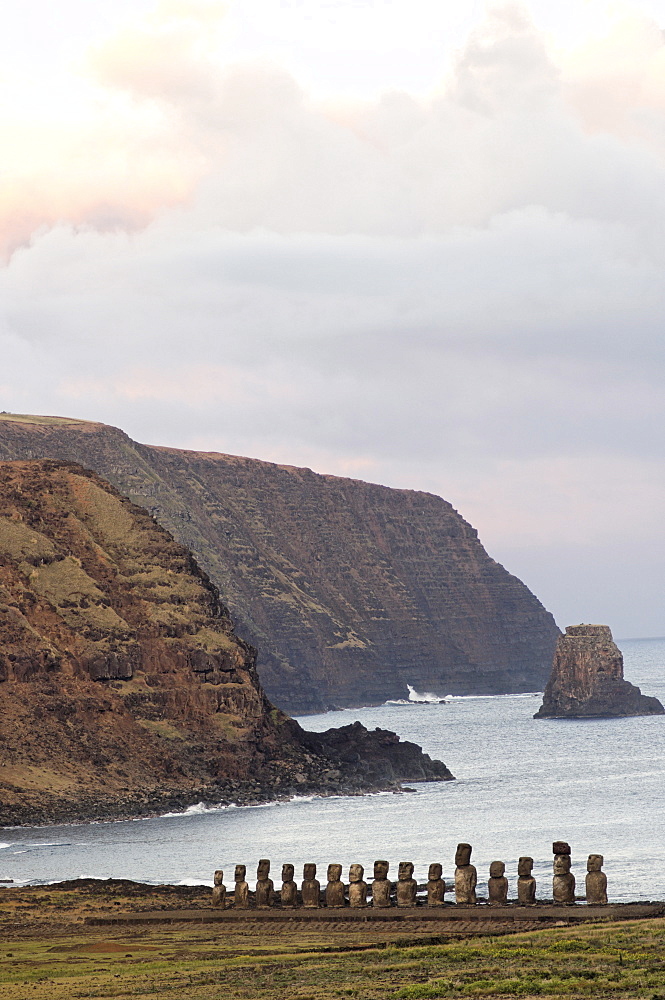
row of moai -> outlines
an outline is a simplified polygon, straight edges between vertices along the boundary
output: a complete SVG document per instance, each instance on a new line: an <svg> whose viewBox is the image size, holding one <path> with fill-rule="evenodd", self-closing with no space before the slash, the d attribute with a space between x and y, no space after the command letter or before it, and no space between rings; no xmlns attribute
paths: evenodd
<svg viewBox="0 0 665 1000"><path fill-rule="evenodd" d="M292 864L283 864L281 890L277 893L270 875L270 860L263 859L258 862L254 904L259 909L271 908L278 898L282 908L318 908L323 905L329 908L362 908L369 905L368 895L374 908L417 906L418 883L413 877L414 865L410 862L400 862L398 868L398 880L394 884L388 877L389 861L374 861L373 880L370 885L364 879L364 867L358 863L350 865L348 887L342 880L342 864L330 864L327 869L327 883L323 891L316 877L316 864L304 864L300 893L295 882L295 870ZM468 843L458 844L455 859L456 868L454 881L455 901L458 905L476 905L477 870L471 863L472 848ZM569 845L561 840L553 843L554 859L553 897L555 903L570 904L575 902L575 879L571 872L571 854ZM607 879L602 871L603 857L593 853L588 857L586 883L586 902L594 904L607 904ZM499 906L508 904L508 882L503 861L493 861L490 866L487 901L490 905ZM531 857L520 857L518 864L518 904L531 905L536 904L536 881L532 874L534 862ZM442 864L434 863L429 866L426 905L431 907L444 906L447 887L442 875ZM235 886L233 904L236 909L250 909L252 896L246 878L246 865L236 865L235 870ZM222 869L214 873L213 906L224 907L228 904Z"/></svg>

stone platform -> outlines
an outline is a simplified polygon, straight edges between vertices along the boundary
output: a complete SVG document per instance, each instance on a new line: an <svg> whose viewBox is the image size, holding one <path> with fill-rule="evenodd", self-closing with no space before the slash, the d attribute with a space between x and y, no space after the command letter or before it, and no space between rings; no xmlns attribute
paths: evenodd
<svg viewBox="0 0 665 1000"><path fill-rule="evenodd" d="M330 925L334 929L360 923L416 931L420 934L428 928L433 933L487 933L525 930L598 921L609 922L660 917L665 915L665 902L598 905L565 905L547 904L527 906L513 905L494 907L480 904L466 906L450 904L439 908L426 907L373 909L331 908L308 909L300 907L292 909L221 909L209 908L141 911L86 918L85 923L94 926L187 923L212 923L231 925L250 922L266 926L277 924Z"/></svg>

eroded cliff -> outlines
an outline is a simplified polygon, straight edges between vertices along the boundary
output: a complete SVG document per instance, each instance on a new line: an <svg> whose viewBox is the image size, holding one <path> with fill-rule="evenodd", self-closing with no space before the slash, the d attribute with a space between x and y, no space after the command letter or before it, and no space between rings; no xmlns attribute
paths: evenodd
<svg viewBox="0 0 665 1000"><path fill-rule="evenodd" d="M631 716L663 714L665 710L659 700L654 697L642 695L641 690L624 679L622 653L614 642L610 628L604 625L582 624L568 627L557 643L551 674L544 692L543 704L533 718L575 718Z"/></svg>
<svg viewBox="0 0 665 1000"><path fill-rule="evenodd" d="M487 555L474 530L446 501L427 493L395 489L235 456L143 446L113 427L61 418L1 416L0 421L0 458L17 459L52 457L76 461L97 471L131 499L144 506L193 553L224 596L239 634L259 648L258 670L265 689L273 701L292 713L320 710L330 705L374 704L407 695L407 684L442 695L536 690L545 686L558 633L554 620L527 588Z"/></svg>
<svg viewBox="0 0 665 1000"><path fill-rule="evenodd" d="M0 825L143 814L197 802L244 801L290 795L297 791L354 792L393 785L400 780L445 779L452 777L441 762L432 761L412 744L401 743L393 733L368 731L357 726L322 734L308 734L268 702L257 678L254 649L236 636L218 591L189 554L144 510L122 497L98 475L67 462L49 461L0 462Z"/></svg>

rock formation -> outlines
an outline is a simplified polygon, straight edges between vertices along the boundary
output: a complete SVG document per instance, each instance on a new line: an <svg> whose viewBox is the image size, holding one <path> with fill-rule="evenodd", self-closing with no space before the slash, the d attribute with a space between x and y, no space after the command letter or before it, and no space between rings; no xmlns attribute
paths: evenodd
<svg viewBox="0 0 665 1000"><path fill-rule="evenodd" d="M259 649L258 672L270 699L293 714L318 711L330 706L373 704L406 696L408 684L440 695L538 690L545 685L558 631L552 618L525 586L486 554L473 528L445 501L430 494L384 487L245 458L139 445L114 427L60 418L0 416L0 459L56 458L75 461L100 473L133 501L147 508L195 557L224 596L239 634Z"/></svg>
<svg viewBox="0 0 665 1000"><path fill-rule="evenodd" d="M0 463L0 806L0 826L134 815L184 808L197 801L239 802L288 796L301 791L349 792L394 786L397 781L452 777L445 767L389 732L368 733L360 724L321 734L307 733L267 701L255 671L255 651L236 636L218 592L193 559L145 510L138 508L93 473L61 461Z"/></svg>
<svg viewBox="0 0 665 1000"><path fill-rule="evenodd" d="M640 689L623 679L623 656L613 640L609 626L581 624L567 627L565 634L558 639L551 674L544 693L543 704L533 718L569 718L631 716L663 714L665 710L657 698L642 695Z"/></svg>

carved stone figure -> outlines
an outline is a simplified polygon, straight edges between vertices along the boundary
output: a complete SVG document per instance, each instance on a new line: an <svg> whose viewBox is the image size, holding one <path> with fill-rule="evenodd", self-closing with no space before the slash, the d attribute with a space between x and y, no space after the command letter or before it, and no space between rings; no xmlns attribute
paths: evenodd
<svg viewBox="0 0 665 1000"><path fill-rule="evenodd" d="M455 876L455 884L456 904L471 905L476 904L476 895L477 873L475 867L470 864L472 849L471 845L464 843L460 843L457 848L455 858L456 867Z"/></svg>
<svg viewBox="0 0 665 1000"><path fill-rule="evenodd" d="M234 895L234 908L240 908L244 909L249 908L250 904L249 895L249 884L245 881L246 873L246 865L236 865L234 875L235 886Z"/></svg>
<svg viewBox="0 0 665 1000"><path fill-rule="evenodd" d="M397 907L412 907L416 905L417 883L413 876L414 865L410 862L400 862L398 869L398 880L396 889Z"/></svg>
<svg viewBox="0 0 665 1000"><path fill-rule="evenodd" d="M493 861L490 866L490 877L488 881L488 899L490 905L505 905L507 902L508 890L508 881L505 875L505 864L500 861Z"/></svg>
<svg viewBox="0 0 665 1000"><path fill-rule="evenodd" d="M535 903L536 881L532 876L533 864L533 858L524 856L519 858L518 865L518 903L525 905L531 905Z"/></svg>
<svg viewBox="0 0 665 1000"><path fill-rule="evenodd" d="M320 906L320 884L316 877L316 864L309 863L304 865L303 872L303 881L301 887L301 891L303 907L308 908L316 908Z"/></svg>
<svg viewBox="0 0 665 1000"><path fill-rule="evenodd" d="M427 888L427 902L428 906L443 906L445 901L446 884L442 877L442 865L439 863L434 863L429 866Z"/></svg>
<svg viewBox="0 0 665 1000"><path fill-rule="evenodd" d="M392 888L392 884L387 877L389 869L389 862L380 860L374 862L374 878L371 888L374 908L383 908L392 906L390 897Z"/></svg>
<svg viewBox="0 0 665 1000"><path fill-rule="evenodd" d="M224 874L223 870L216 870L214 874L214 885L212 893L212 905L224 909L226 905L226 888L223 883Z"/></svg>
<svg viewBox="0 0 665 1000"><path fill-rule="evenodd" d="M256 904L257 908L269 908L272 904L274 886L273 881L269 878L270 866L270 861L266 859L261 859L258 864L257 870L256 895Z"/></svg>
<svg viewBox="0 0 665 1000"><path fill-rule="evenodd" d="M586 900L588 904L604 905L608 903L607 890L607 878L602 869L604 861L603 856L598 854L592 854L588 856L586 881Z"/></svg>
<svg viewBox="0 0 665 1000"><path fill-rule="evenodd" d="M349 886L348 893L350 906L356 908L367 907L367 892L368 888L367 883L363 880L364 872L363 866L359 864L351 864L349 871Z"/></svg>
<svg viewBox="0 0 665 1000"><path fill-rule="evenodd" d="M282 867L282 885L280 894L280 898L282 907L295 907L297 903L297 887L294 878L294 864L284 864Z"/></svg>
<svg viewBox="0 0 665 1000"><path fill-rule="evenodd" d="M345 906L345 886L341 879L342 869L342 865L338 864L329 864L327 871L327 876L328 880L326 888L326 905L331 908L339 908Z"/></svg>
<svg viewBox="0 0 665 1000"><path fill-rule="evenodd" d="M553 882L553 898L556 903L565 904L571 904L575 902L575 877L570 873L571 861L570 853L556 853L554 857L553 869L554 873ZM556 844L553 846L561 846Z"/></svg>

